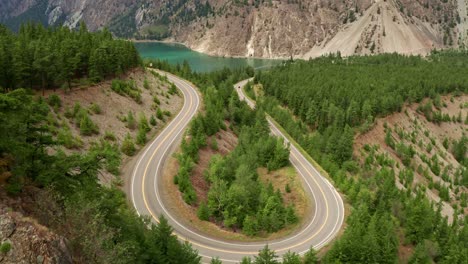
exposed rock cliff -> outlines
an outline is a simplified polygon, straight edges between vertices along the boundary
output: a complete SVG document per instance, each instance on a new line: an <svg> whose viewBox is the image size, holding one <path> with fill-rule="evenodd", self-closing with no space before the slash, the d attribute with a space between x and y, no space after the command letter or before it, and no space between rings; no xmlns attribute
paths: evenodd
<svg viewBox="0 0 468 264"><path fill-rule="evenodd" d="M0 2L0 20L17 27L20 21L32 19L51 25L63 24L75 28L80 20L84 20L93 31L107 25L113 33L120 37L159 39L167 38L181 42L196 50L214 55L227 56L248 56L269 58L290 56L306 58L332 52L340 51L343 55L358 54L368 54L382 52L424 53L433 48L451 47L464 43L466 39L467 21L466 0L284 0L280 1L250 0L235 1L221 0L160 0L156 1L142 0L101 0L97 1L81 0L7 0Z"/></svg>

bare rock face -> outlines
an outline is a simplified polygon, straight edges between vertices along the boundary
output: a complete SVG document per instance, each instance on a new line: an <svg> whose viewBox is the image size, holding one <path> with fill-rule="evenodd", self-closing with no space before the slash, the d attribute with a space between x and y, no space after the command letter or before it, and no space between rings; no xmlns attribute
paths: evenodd
<svg viewBox="0 0 468 264"><path fill-rule="evenodd" d="M20 213L12 211L0 203L0 245L9 244L9 249L4 252L0 252L0 263L13 263L17 264L22 263L61 263L65 264L72 263L72 257L67 247L65 239L50 231L45 227L36 223L34 220L25 217Z"/></svg>
<svg viewBox="0 0 468 264"><path fill-rule="evenodd" d="M385 52L398 52L408 54L424 54L434 48L455 47L468 42L467 0L308 0L273 0L269 1L251 0L233 1L227 0L34 0L2 0L0 4L0 21L6 21L32 10L40 3L46 3L48 9L41 11L50 25L62 24L75 29L80 21L85 21L91 30L97 30L107 26L117 37L152 39L161 39L165 38L183 43L195 50L213 55L224 56L275 58L308 58L339 51L344 55L361 54L371 54Z"/></svg>
<svg viewBox="0 0 468 264"><path fill-rule="evenodd" d="M455 27L458 15L455 1L442 2L433 0L422 1L398 0L382 0L330 1L311 0L303 1L272 1L256 7L249 6L233 7L223 16L215 16L193 23L186 28L174 28L174 36L176 40L183 42L195 50L215 55L273 58L280 57L284 58L295 57L307 59L325 54L339 52L343 55L368 54L387 52L397 52L407 54L424 54L435 48L456 46L459 35Z"/></svg>

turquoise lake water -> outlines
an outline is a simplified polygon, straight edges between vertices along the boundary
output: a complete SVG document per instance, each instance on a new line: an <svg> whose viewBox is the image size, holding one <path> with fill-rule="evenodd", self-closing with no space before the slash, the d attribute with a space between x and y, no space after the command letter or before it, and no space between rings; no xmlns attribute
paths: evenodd
<svg viewBox="0 0 468 264"><path fill-rule="evenodd" d="M193 70L199 72L207 72L224 68L224 67L233 68L238 68L244 66L251 66L256 69L268 68L280 64L282 60L255 59L247 58L228 58L211 56L191 50L184 46L179 44L167 43L152 42L150 43L135 43L135 45L140 54L143 59L155 59L166 60L172 64L182 63L185 59L188 62Z"/></svg>

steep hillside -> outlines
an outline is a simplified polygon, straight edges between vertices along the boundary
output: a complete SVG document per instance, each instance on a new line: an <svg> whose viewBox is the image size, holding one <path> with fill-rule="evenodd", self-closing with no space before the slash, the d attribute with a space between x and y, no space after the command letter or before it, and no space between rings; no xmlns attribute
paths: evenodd
<svg viewBox="0 0 468 264"><path fill-rule="evenodd" d="M129 73L121 79L120 85L125 84L133 86L137 96L116 91L117 80L103 82L95 86L75 88L68 92L61 90L55 92L47 91L46 96L51 105L50 126L56 134L58 142L63 144L68 152L79 152L88 151L97 147L104 147L106 143L111 145L110 151L117 145L117 159L100 172L100 179L102 183L109 185L113 182L120 183L120 154L118 147L125 154L121 163L126 164L134 153L145 144L147 140L157 134L180 109L183 103L183 99L181 95L174 93L171 89L171 84L164 78L149 71L138 69ZM91 121L91 127L95 126L95 131L88 133L82 129L83 116L88 116ZM124 142L132 142L134 150L124 150ZM52 98L59 98L60 104L54 104ZM142 133L141 127L145 127Z"/></svg>
<svg viewBox="0 0 468 264"><path fill-rule="evenodd" d="M383 52L424 53L433 48L456 46L465 42L466 36L466 0L331 0L273 1L247 0L243 1L213 0L179 0L175 1L161 0L156 1L140 0L136 1L126 0L75 1L65 0L8 0L0 2L0 21L14 28L18 27L20 21L34 20L51 25L63 24L75 28L82 19L94 30L107 26L116 36L144 39L169 39L185 43L190 48L213 55L274 58L291 56L304 58L313 57L326 53L339 51L343 54L366 54Z"/></svg>
<svg viewBox="0 0 468 264"><path fill-rule="evenodd" d="M405 107L401 113L397 113L387 117L379 119L373 129L358 136L355 143L355 156L359 158L363 166L367 166L378 170L381 166L383 160L394 163L394 168L396 175L396 185L402 189L411 189L424 188L428 198L436 203L442 202L442 214L448 217L450 222L453 221L454 209L459 209L462 215L467 215L468 183L466 173L466 136L468 120L467 102L468 96L464 95L459 97L448 96L434 100L427 100L422 104Z"/></svg>

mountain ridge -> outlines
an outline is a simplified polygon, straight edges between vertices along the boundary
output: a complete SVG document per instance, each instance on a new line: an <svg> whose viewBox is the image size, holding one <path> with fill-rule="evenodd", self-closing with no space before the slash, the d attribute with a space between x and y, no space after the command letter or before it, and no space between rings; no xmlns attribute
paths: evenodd
<svg viewBox="0 0 468 264"><path fill-rule="evenodd" d="M75 29L81 20L86 22L90 30L97 30L107 26L115 36L126 38L169 40L183 43L191 49L212 55L223 56L272 58L308 58L339 51L344 55L396 52L406 54L424 54L435 48L457 47L467 42L466 0L334 0L325 2L320 0L294 0L272 1L250 0L241 1L215 0L178 0L174 1L162 0L155 1L141 0L136 1L126 0L73 1L69 0L7 0L0 4L0 22L17 29L20 23L26 20L35 20L47 25L64 25Z"/></svg>

